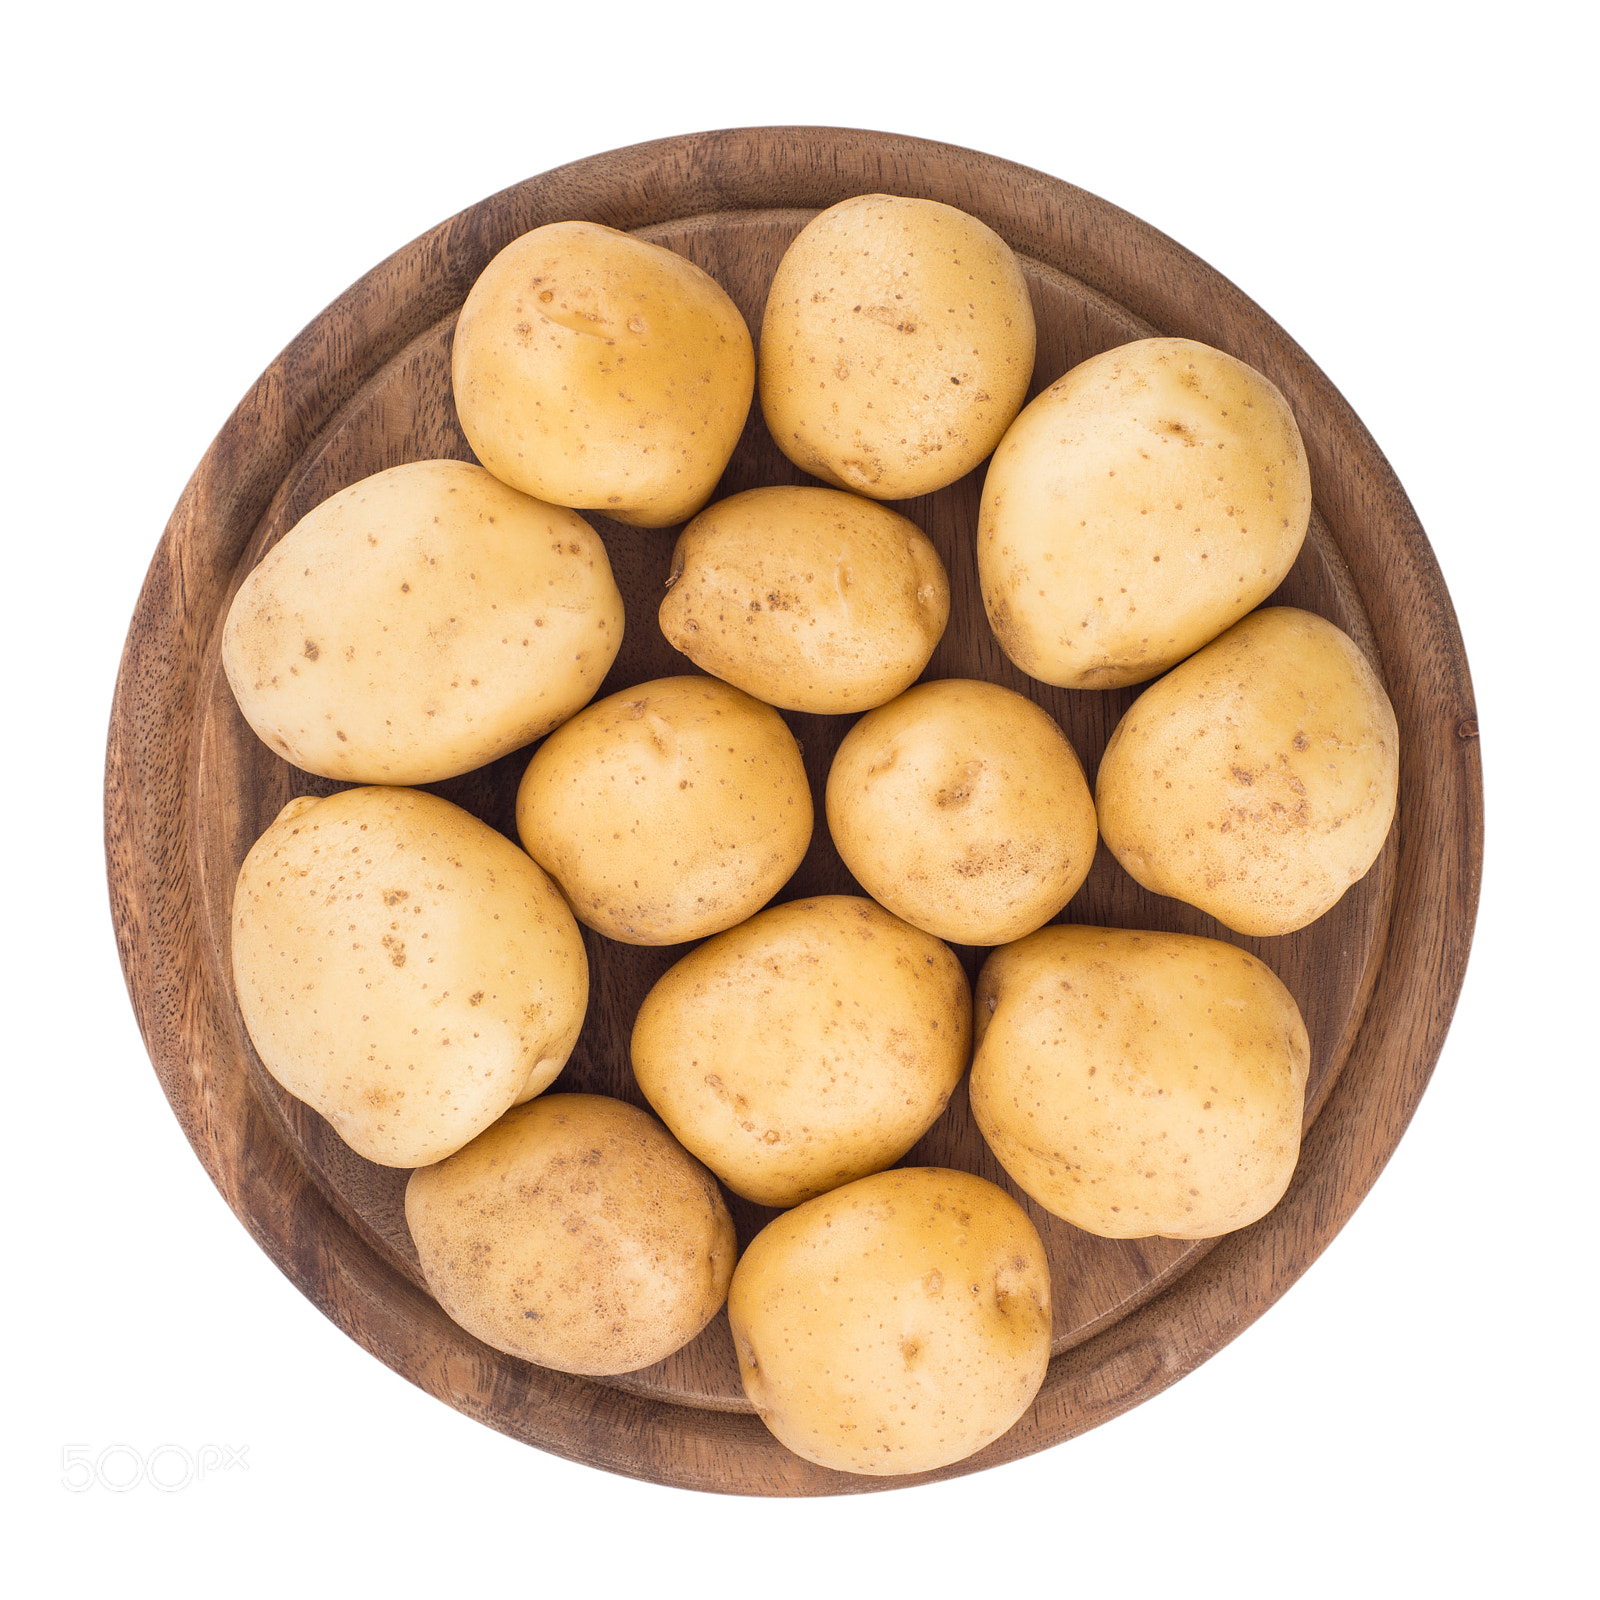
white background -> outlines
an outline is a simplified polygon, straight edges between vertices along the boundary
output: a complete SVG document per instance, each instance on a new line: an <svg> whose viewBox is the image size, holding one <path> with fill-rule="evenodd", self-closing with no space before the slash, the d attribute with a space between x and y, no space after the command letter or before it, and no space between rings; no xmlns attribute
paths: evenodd
<svg viewBox="0 0 1600 1600"><path fill-rule="evenodd" d="M1526 3L1501 27L1479 6L987 5L951 12L826 0L763 17L756 5L361 7L287 0L267 9L65 6L8 28L6 497L7 871L5 1076L10 1114L5 1508L26 1594L329 1593L483 1580L534 1592L1019 1592L1218 1595L1572 1594L1594 1582L1594 1073L1600 1057L1579 1010L1592 991L1596 744L1583 685L1594 643L1595 131L1579 7ZM1100 194L1171 234L1235 281L1312 353L1383 446L1428 530L1454 597L1476 678L1487 794L1487 859L1474 956L1452 1034L1416 1119L1369 1199L1300 1285L1225 1352L1166 1394L1092 1434L1012 1466L935 1487L820 1502L754 1502L642 1485L555 1460L494 1434L414 1389L326 1323L261 1254L214 1191L165 1105L131 1015L111 935L100 837L103 745L119 651L147 563L188 474L259 371L328 300L400 244L488 193L572 159L667 134L766 122L870 127L946 140L1026 163ZM243 1447L247 1462L172 1494L63 1488L63 1448Z"/></svg>

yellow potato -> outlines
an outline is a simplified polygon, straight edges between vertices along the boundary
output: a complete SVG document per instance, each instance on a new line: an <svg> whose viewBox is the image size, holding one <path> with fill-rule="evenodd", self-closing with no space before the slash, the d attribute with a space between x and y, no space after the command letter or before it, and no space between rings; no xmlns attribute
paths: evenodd
<svg viewBox="0 0 1600 1600"><path fill-rule="evenodd" d="M1193 904L1236 932L1257 936L1291 933L1325 913L1376 861L1394 816L1398 781L1398 731L1393 709L1371 664L1348 636L1323 618L1295 608L1267 608L1239 623L1137 698L1114 731L1098 768L1096 798L1101 834L1120 863L1143 887Z"/></svg>
<svg viewBox="0 0 1600 1600"><path fill-rule="evenodd" d="M437 781L484 765L542 736L587 703L597 691L621 644L625 612L602 541L576 513L527 498L473 464L438 459L402 465L363 480L321 503L278 542L249 574L230 607L223 635L222 662L241 711L262 741L303 770L346 781L406 785Z"/></svg>
<svg viewBox="0 0 1600 1600"><path fill-rule="evenodd" d="M466 298L455 329L452 362L455 402L463 430L480 461L496 476L543 501L593 510L624 523L652 528L683 522L708 500L740 437L754 391L754 354L748 328L733 301L711 277L681 255L595 223L572 221L540 227L512 242L491 261Z"/></svg>
<svg viewBox="0 0 1600 1600"><path fill-rule="evenodd" d="M874 1475L922 1473L966 1458L1012 1427L1033 1402L1048 1369L1052 1332L1049 1268L1042 1241L1024 1210L1000 1188L965 1172L925 1168L887 1171L827 1193L777 1218L750 1243L734 1274L727 1307L745 1390L764 1423L787 1449L835 1470Z"/></svg>
<svg viewBox="0 0 1600 1600"><path fill-rule="evenodd" d="M777 711L713 677L682 677L641 684L592 705L551 735L529 763L517 795L517 828L528 853L558 881L579 921L610 937L631 944L672 944L717 933L756 913L782 887L803 859L811 837L814 810L799 746Z"/></svg>
<svg viewBox="0 0 1600 1600"><path fill-rule="evenodd" d="M576 1043L588 1000L588 970L581 934L555 887L513 843L460 808L429 794L401 788L364 788L292 801L247 854L237 881L232 910L232 962L239 1008L264 1067L291 1093L315 1107L358 1154L385 1166L408 1167L441 1160L476 1136L517 1100L535 1096L554 1080Z"/></svg>
<svg viewBox="0 0 1600 1600"><path fill-rule="evenodd" d="M1094 807L1079 759L1054 719L1031 701L998 685L972 680L940 680L918 686L861 719L840 744L829 774L825 802L829 830L842 859L867 892L905 921L953 942L987 945L1015 940L1051 919L1078 891L1092 864L1097 836Z"/></svg>
<svg viewBox="0 0 1600 1600"><path fill-rule="evenodd" d="M761 333L759 382L762 410L774 441L795 464L832 485L878 499L902 499L932 492L963 477L993 451L1025 399L1035 358L1035 324L1026 280L1007 243L975 217L930 200L868 195L843 201L813 219L785 252L770 290Z"/></svg>
<svg viewBox="0 0 1600 1600"><path fill-rule="evenodd" d="M950 606L949 582L936 550L916 524L878 504L830 489L769 487L738 494L706 509L680 535L659 617L664 636L702 669L777 707L819 713L859 712L884 703L916 681L942 636Z"/></svg>
<svg viewBox="0 0 1600 1600"><path fill-rule="evenodd" d="M986 474L978 531L979 577L990 622L1004 651L1021 669L1044 682L1075 688L1112 688L1150 679L1198 649L1265 599L1290 571L1307 531L1311 501L1308 463L1295 420L1281 393L1261 374L1222 352L1187 339L1160 338L1133 342L1080 363L1028 405L1009 430Z"/></svg>
<svg viewBox="0 0 1600 1600"><path fill-rule="evenodd" d="M1060 925L993 952L979 975L976 1010L979 1040L970 1080L971 1109L982 1133L1011 1177L1047 1210L1090 1232L1109 1237L1208 1238L1255 1222L1281 1199L1297 1162L1309 1061L1308 1036L1293 997L1270 970L1245 952L1219 941L1179 935Z"/></svg>
<svg viewBox="0 0 1600 1600"><path fill-rule="evenodd" d="M515 1109L447 1161L414 1171L406 1189L405 1214L429 1288L447 1315L491 1347L559 1371L589 1375L626 1373L662 1360L696 1336L723 1305L738 1249L733 1224L715 1181L649 1114L615 1098L561 1093Z"/></svg>
<svg viewBox="0 0 1600 1600"><path fill-rule="evenodd" d="M676 1136L734 1192L765 1205L787 1207L894 1164L939 1117L967 1065L971 1035L971 993L959 962L949 948L861 897L827 896L775 906L700 946L664 974L643 1001L632 1034L632 1063L639 1087Z"/></svg>

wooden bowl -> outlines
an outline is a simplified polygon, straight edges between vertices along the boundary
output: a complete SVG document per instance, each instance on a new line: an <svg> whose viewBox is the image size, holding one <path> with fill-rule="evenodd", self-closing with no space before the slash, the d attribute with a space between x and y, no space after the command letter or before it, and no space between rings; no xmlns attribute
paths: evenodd
<svg viewBox="0 0 1600 1600"><path fill-rule="evenodd" d="M328 1317L401 1374L471 1416L556 1454L657 1482L743 1494L827 1494L883 1488L972 1472L1058 1443L1151 1396L1207 1358L1265 1310L1311 1263L1364 1196L1404 1131L1438 1055L1464 972L1478 892L1483 804L1469 672L1449 599L1422 530L1382 455L1342 398L1289 338L1226 280L1144 223L1065 183L984 155L909 138L829 129L777 128L683 136L592 158L525 182L466 210L380 264L315 320L266 371L202 460L159 545L132 622L115 696L107 757L106 842L114 917L131 997L161 1083L208 1173L261 1246ZM1225 937L1267 961L1297 998L1314 1042L1305 1145L1290 1191L1265 1220L1216 1242L1103 1241L1049 1216L1012 1186L973 1127L964 1088L906 1163L958 1165L1004 1185L1024 1202L1051 1251L1056 1351L1038 1401L1014 1429L966 1462L912 1479L859 1478L815 1467L779 1447L743 1399L725 1315L669 1361L613 1381L572 1378L494 1352L448 1321L424 1288L400 1203L407 1174L366 1163L264 1073L245 1035L233 993L227 934L232 884L245 852L291 795L335 788L278 760L243 724L219 667L220 625L238 583L266 549L320 500L368 474L415 458L471 456L452 406L448 359L455 315L476 275L511 238L546 222L585 217L672 247L711 272L758 331L767 287L785 246L816 211L854 194L882 191L937 199L974 213L1006 238L1024 262L1040 330L1034 394L1087 355L1151 333L1198 337L1258 367L1287 395L1306 437L1315 501L1310 537L1275 599L1316 610L1352 634L1379 667L1399 717L1402 756L1398 823L1375 867L1325 918L1288 938L1241 939L1190 907L1143 892L1102 849L1068 920ZM983 677L1026 693L1058 717L1092 776L1109 734L1138 691L1067 692L1029 680L1002 655L984 618L973 551L982 472L900 508L932 536L952 576L952 621L925 677ZM557 1085L642 1101L628 1065L628 1037L640 998L685 948L637 949L586 932L593 987L584 1036ZM625 643L601 693L694 668L664 641L655 618L676 532L631 529L597 518L628 608ZM780 897L859 891L820 820L827 767L852 718L794 714L820 819L811 851ZM527 751L435 788L515 838L512 803ZM771 443L757 405L717 494L807 480ZM774 1213L734 1200L742 1242ZM961 950L970 975L984 952Z"/></svg>

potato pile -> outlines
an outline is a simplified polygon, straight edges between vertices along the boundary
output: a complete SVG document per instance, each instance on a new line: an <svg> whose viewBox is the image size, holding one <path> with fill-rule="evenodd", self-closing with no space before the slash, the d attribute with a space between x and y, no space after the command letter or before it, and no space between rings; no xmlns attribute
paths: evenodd
<svg viewBox="0 0 1600 1600"><path fill-rule="evenodd" d="M1187 339L1145 339L1079 363L1024 408L1037 342L1026 278L1006 243L973 217L929 200L868 195L825 210L796 237L770 287L759 350L724 289L675 253L586 221L536 228L493 259L462 306L451 357L456 410L479 463L417 461L350 486L311 512L247 575L224 626L223 664L244 718L288 762L357 787L292 801L246 856L233 898L233 969L241 1013L264 1067L370 1161L411 1170L405 1212L428 1286L449 1316L493 1348L570 1373L613 1375L664 1360L727 1306L746 1395L778 1440L809 1460L849 1473L902 1474L948 1467L1007 1431L1034 1403L1052 1352L1051 1272L1039 1231L1016 1195L966 1171L896 1167L969 1079L974 1120L1016 1189L1044 1211L1107 1238L1205 1238L1253 1223L1283 1196L1298 1156L1311 1044L1293 996L1263 961L1222 940L1056 923L1086 879L1100 837L1136 881L1252 936L1287 933L1323 914L1375 861L1396 808L1398 728L1378 675L1351 640L1320 616L1261 604L1295 563L1311 514L1308 460L1286 401L1263 375ZM984 607L1000 649L1039 682L1092 692L1159 677L1116 726L1091 791L1078 751L1034 700L986 681L922 680L952 612L949 575L904 502L952 484L990 457L974 539ZM590 994L582 925L622 945L684 946L633 1018L630 1061L647 1110L603 1095L547 1093L578 1043ZM677 527L658 625L701 674L634 683L595 701L621 646L625 613L604 542L582 511L647 530ZM535 743L516 794L517 844L419 785L472 770ZM711 503L757 393L771 438L822 486L764 486ZM832 842L865 893L774 901L808 853L821 803ZM816 796L784 712L857 716ZM723 1190L784 1212L739 1252ZM974 995L952 943L989 948Z"/></svg>

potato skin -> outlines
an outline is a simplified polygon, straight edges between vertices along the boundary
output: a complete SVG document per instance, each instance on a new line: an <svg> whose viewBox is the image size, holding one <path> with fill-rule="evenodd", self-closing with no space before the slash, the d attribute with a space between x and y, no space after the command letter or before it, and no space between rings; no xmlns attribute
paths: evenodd
<svg viewBox="0 0 1600 1600"><path fill-rule="evenodd" d="M976 999L979 1039L970 1082L971 1107L979 1128L1010 1176L1049 1212L1102 1237L1207 1238L1248 1225L1280 1200L1297 1162L1310 1057L1307 1032L1291 994L1265 965L1230 944L1191 936L1057 925L992 953L980 974Z"/></svg>
<svg viewBox="0 0 1600 1600"><path fill-rule="evenodd" d="M600 1376L633 1371L665 1358L697 1335L723 1305L738 1249L733 1223L715 1181L649 1114L622 1101L595 1095L560 1094L514 1109L447 1161L414 1171L406 1189L406 1217L430 1290L451 1319L494 1348L561 1372Z"/></svg>
<svg viewBox="0 0 1600 1600"><path fill-rule="evenodd" d="M1079 758L1053 717L1024 697L992 683L954 679L923 683L861 719L841 743L828 776L826 818L840 856L868 893L910 924L954 942L989 946L1017 939L1055 917L1082 885L1093 861L1097 836L1094 807Z"/></svg>
<svg viewBox="0 0 1600 1600"><path fill-rule="evenodd" d="M1308 462L1292 412L1276 386L1245 363L1193 340L1162 338L1132 342L1082 362L1032 401L1008 431L986 473L977 543L980 580L989 621L1004 651L1022 670L1044 682L1079 689L1120 687L1153 678L1211 640L1267 597L1288 573L1303 543L1312 506Z"/></svg>
<svg viewBox="0 0 1600 1600"><path fill-rule="evenodd" d="M483 466L507 483L550 503L594 510L623 523L649 528L669 526L692 516L710 496L740 437L753 395L755 364L749 329L729 296L708 274L677 253L598 224L574 221L543 226L515 240L493 259L469 292L456 325L452 359L454 395L463 430Z"/></svg>
<svg viewBox="0 0 1600 1600"><path fill-rule="evenodd" d="M813 809L800 748L777 711L713 677L683 677L643 683L592 705L553 734L532 758L519 787L516 812L518 832L528 853L557 880L578 920L610 937L629 944L672 944L720 932L754 914L775 895L803 859L811 837Z"/></svg>
<svg viewBox="0 0 1600 1600"><path fill-rule="evenodd" d="M576 1044L588 1001L588 969L581 934L555 887L515 845L468 813L433 795L402 788L364 788L292 801L247 854L237 881L232 910L232 961L238 1004L263 1066L291 1093L315 1107L358 1154L385 1166L407 1167L440 1160L471 1140L516 1101L539 1093L554 1080Z"/></svg>
<svg viewBox="0 0 1600 1600"><path fill-rule="evenodd" d="M315 507L251 570L230 607L223 634L222 663L243 715L262 741L301 769L347 782L409 785L435 781L474 769L537 739L581 708L596 693L622 642L625 610L601 539L575 512L529 499L471 463L440 460L405 464L358 482Z"/></svg>
<svg viewBox="0 0 1600 1600"><path fill-rule="evenodd" d="M796 465L834 486L879 499L903 499L932 492L966 475L993 451L1025 399L1035 357L1035 324L1026 281L1012 250L989 227L957 209L928 200L870 195L844 200L810 221L778 265L765 310L760 345L759 391L765 419L775 443Z"/></svg>
<svg viewBox="0 0 1600 1600"><path fill-rule="evenodd" d="M835 1470L880 1476L925 1472L966 1458L1012 1427L1033 1402L1048 1368L1052 1334L1049 1268L1041 1238L1021 1206L997 1186L965 1172L930 1167L887 1171L832 1191L778 1217L751 1242L735 1272L727 1305L744 1388L764 1423L787 1449Z"/></svg>
<svg viewBox="0 0 1600 1600"><path fill-rule="evenodd" d="M1144 888L1194 904L1237 933L1265 937L1296 931L1325 913L1373 865L1387 836L1398 799L1398 728L1379 676L1353 641L1333 624L1307 611L1284 607L1257 611L1140 695L1115 729L1098 769L1096 799L1101 832L1117 860Z"/></svg>
<svg viewBox="0 0 1600 1600"><path fill-rule="evenodd" d="M931 542L915 524L884 506L830 489L770 487L738 494L703 510L679 537L659 618L664 637L698 666L769 704L791 710L832 714L865 711L895 697L917 679L943 634L951 605L947 574Z"/></svg>
<svg viewBox="0 0 1600 1600"><path fill-rule="evenodd" d="M823 896L773 907L698 947L658 979L639 1010L632 1036L631 1057L638 1085L674 1134L734 1192L764 1205L787 1207L894 1164L938 1118L967 1066L971 1040L971 999L965 973L948 947L859 896Z"/></svg>

